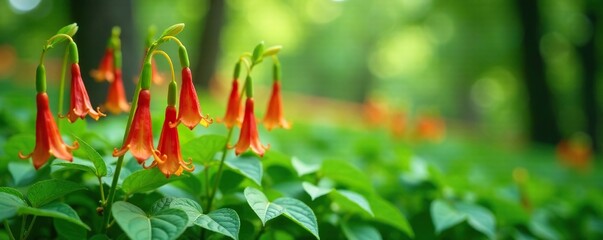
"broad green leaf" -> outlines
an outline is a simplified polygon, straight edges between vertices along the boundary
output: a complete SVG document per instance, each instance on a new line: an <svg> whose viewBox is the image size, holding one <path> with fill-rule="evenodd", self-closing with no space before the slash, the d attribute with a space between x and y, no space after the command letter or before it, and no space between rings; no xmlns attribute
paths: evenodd
<svg viewBox="0 0 603 240"><path fill-rule="evenodd" d="M187 216L182 210L176 209L165 209L153 214L149 216L143 211L133 204L121 201L119 201L114 203L112 210L115 219L118 224L131 239L175 239L183 233L186 228L187 220Z"/></svg>
<svg viewBox="0 0 603 240"><path fill-rule="evenodd" d="M25 201L17 196L10 193L4 192L0 192L0 221L13 217L17 212L19 208L26 205Z"/></svg>
<svg viewBox="0 0 603 240"><path fill-rule="evenodd" d="M402 214L398 208L382 198L376 194L366 196L371 206L375 216L374 219L377 221L390 225L407 234L410 238L414 238L414 233L406 217Z"/></svg>
<svg viewBox="0 0 603 240"><path fill-rule="evenodd" d="M320 163L309 162L303 161L299 159L296 157L291 157L291 162L295 170L300 177L307 174L313 173L319 170L320 168Z"/></svg>
<svg viewBox="0 0 603 240"><path fill-rule="evenodd" d="M22 162L9 162L8 167L8 169L14 181L15 185L20 186L25 186L31 184L35 179L37 175L37 173L32 164L24 161Z"/></svg>
<svg viewBox="0 0 603 240"><path fill-rule="evenodd" d="M87 230L91 230L86 224L81 221L78 215L73 208L66 204L58 202L55 202L38 208L29 207L25 206L19 208L18 213L21 214L28 214L38 216L50 217L55 218L62 219L78 225L85 228Z"/></svg>
<svg viewBox="0 0 603 240"><path fill-rule="evenodd" d="M185 144L182 145L182 156L186 158L191 158L197 162L207 162L213 160L215 154L223 150L226 143L226 137L219 135L204 135L194 139Z"/></svg>
<svg viewBox="0 0 603 240"><path fill-rule="evenodd" d="M20 198L21 199L25 200L25 199L22 193L16 189L8 187L0 187L0 192L7 193L14 195Z"/></svg>
<svg viewBox="0 0 603 240"><path fill-rule="evenodd" d="M232 209L225 208L213 211L206 215L202 215L194 221L194 225L195 224L209 230L220 233L236 240L237 240L240 228L240 220L238 214Z"/></svg>
<svg viewBox="0 0 603 240"><path fill-rule="evenodd" d="M532 217L529 222L528 227L533 234L541 239L545 239L554 240L561 239L559 232L549 223L549 214L545 210L541 209L537 209L532 215Z"/></svg>
<svg viewBox="0 0 603 240"><path fill-rule="evenodd" d="M303 181L302 186L305 191L305 192L309 194L312 200L314 200L319 197L327 194L333 191L333 189L331 188L319 187L307 182L304 182Z"/></svg>
<svg viewBox="0 0 603 240"><path fill-rule="evenodd" d="M53 218L53 223L54 227L58 234L62 239L86 239L87 237L87 230L82 227L69 221L57 218Z"/></svg>
<svg viewBox="0 0 603 240"><path fill-rule="evenodd" d="M227 160L226 159L225 164L230 168L244 176L252 180L257 184L261 186L261 182L263 173L262 163L258 157L254 155L247 155Z"/></svg>
<svg viewBox="0 0 603 240"><path fill-rule="evenodd" d="M315 215L311 208L301 201L293 198L284 197L284 198L275 199L274 204L280 205L284 209L283 214L288 218L292 220L314 235L318 239L320 239L319 234L317 220Z"/></svg>
<svg viewBox="0 0 603 240"><path fill-rule="evenodd" d="M166 209L170 208L170 205L175 198L167 197L165 198L163 198L156 201L151 208L150 213L150 214L154 214Z"/></svg>
<svg viewBox="0 0 603 240"><path fill-rule="evenodd" d="M85 189L83 186L74 182L58 179L51 179L38 182L34 184L28 189L27 193L27 197L33 207L37 207L42 206L54 200L74 191Z"/></svg>
<svg viewBox="0 0 603 240"><path fill-rule="evenodd" d="M364 192L374 192L374 190L370 180L363 172L349 162L348 161L332 160L325 160L322 165L321 170L324 176L337 182L343 184L347 186L361 190Z"/></svg>
<svg viewBox="0 0 603 240"><path fill-rule="evenodd" d="M107 174L107 168L103 158L102 157L98 152L87 143L81 139L74 135L75 139L79 142L79 149L75 151L83 151L87 157L87 159L91 161L94 165L96 170L95 174L100 177L106 176Z"/></svg>
<svg viewBox="0 0 603 240"><path fill-rule="evenodd" d="M381 240L382 238L381 234L376 228L370 225L362 223L352 222L344 222L341 226L345 237L349 240Z"/></svg>
<svg viewBox="0 0 603 240"><path fill-rule="evenodd" d="M466 215L453 208L452 205L442 200L434 200L431 205L431 210L430 210L433 223L434 223L435 229L438 234L447 229L460 223L466 219Z"/></svg>
<svg viewBox="0 0 603 240"><path fill-rule="evenodd" d="M349 201L360 208L364 211L370 215L374 217L374 215L373 211L372 211L369 203L366 199L366 198L359 194L355 192L347 190L337 190L333 193L342 197L348 201Z"/></svg>
<svg viewBox="0 0 603 240"><path fill-rule="evenodd" d="M204 228L224 235L237 240L240 228L240 220L238 215L233 209L219 209L212 212L207 215L203 214L201 206L196 202L190 199L182 198L176 198L170 204L170 208L180 209L188 215L188 226L192 226L194 224Z"/></svg>
<svg viewBox="0 0 603 240"><path fill-rule="evenodd" d="M495 218L493 214L487 209L481 206L467 203L460 202L456 204L456 208L467 216L468 223L476 230L485 234L491 239L495 239Z"/></svg>
<svg viewBox="0 0 603 240"><path fill-rule="evenodd" d="M96 174L96 170L93 167L86 165L75 163L56 162L56 163L53 164L53 166L61 166L62 168L76 170L87 172L94 174Z"/></svg>
<svg viewBox="0 0 603 240"><path fill-rule="evenodd" d="M170 178L166 178L156 167L152 169L142 169L135 172L125 178L122 185L122 189L125 193L129 195L134 193L145 192L153 190L166 184L170 182L179 180L187 176L186 175L176 176L170 176Z"/></svg>
<svg viewBox="0 0 603 240"><path fill-rule="evenodd" d="M244 191L245 198L250 206L260 219L263 225L268 221L282 214L284 210L281 206L272 203L268 201L267 197L259 190L251 187L247 187Z"/></svg>
<svg viewBox="0 0 603 240"><path fill-rule="evenodd" d="M5 153L9 160L18 159L18 153L20 152L25 155L31 153L35 146L35 135L31 134L18 134L9 138L4 147Z"/></svg>

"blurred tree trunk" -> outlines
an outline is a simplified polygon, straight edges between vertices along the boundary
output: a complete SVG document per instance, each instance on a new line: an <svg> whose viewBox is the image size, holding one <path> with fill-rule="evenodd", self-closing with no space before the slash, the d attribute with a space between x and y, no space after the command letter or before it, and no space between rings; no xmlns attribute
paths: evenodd
<svg viewBox="0 0 603 240"><path fill-rule="evenodd" d="M138 74L142 57L142 51L145 45L136 38L133 20L133 7L132 0L80 1L82 0L70 0L70 10L72 19L80 26L75 38L79 48L80 64L83 78L87 86L94 90L88 91L94 107L102 104L106 99L106 91L109 85L105 83L95 83L90 76L90 70L97 68L104 53L107 42L111 34L111 30L113 26L117 26L121 27L121 36L123 63L123 80L128 98L131 99L134 88L133 80Z"/></svg>
<svg viewBox="0 0 603 240"><path fill-rule="evenodd" d="M587 8L586 16L590 22L592 31L589 39L581 46L579 48L580 57L582 62L583 70L582 100L583 104L583 110L586 117L586 133L591 137L594 149L596 150L600 149L598 132L599 114L596 102L597 102L596 96L597 86L596 88L597 68L597 55L596 42L598 22L594 6L596 4L589 4Z"/></svg>
<svg viewBox="0 0 603 240"><path fill-rule="evenodd" d="M560 140L560 136L557 117L555 113L550 87L545 77L544 67L544 63L539 51L539 44L541 36L540 21L540 15L538 5L539 1L535 0L516 0L519 13L520 20L523 27L523 76L525 81L528 97L528 104L531 138L533 141L541 143L555 144Z"/></svg>
<svg viewBox="0 0 603 240"><path fill-rule="evenodd" d="M209 0L208 14L207 13L199 47L201 53L194 70L195 76L199 76L195 79L195 84L207 89L210 81L214 74L217 63L220 44L221 30L224 23L225 7L225 0Z"/></svg>

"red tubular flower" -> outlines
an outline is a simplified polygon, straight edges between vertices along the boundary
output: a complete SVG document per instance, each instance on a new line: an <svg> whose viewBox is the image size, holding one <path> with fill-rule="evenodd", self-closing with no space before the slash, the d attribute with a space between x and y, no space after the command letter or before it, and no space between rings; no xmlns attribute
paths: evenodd
<svg viewBox="0 0 603 240"><path fill-rule="evenodd" d="M112 82L114 78L113 71L114 67L113 50L110 48L106 48L105 52L98 68L91 71L91 75L95 80L101 82L99 81L107 80L108 82Z"/></svg>
<svg viewBox="0 0 603 240"><path fill-rule="evenodd" d="M280 81L275 81L273 84L273 90L269 102L266 115L263 121L266 128L270 131L275 127L279 127L287 129L290 128L290 124L286 121L283 115L281 99L280 88Z"/></svg>
<svg viewBox="0 0 603 240"><path fill-rule="evenodd" d="M239 139L235 147L236 156L244 152L249 148L254 152L260 156L263 156L265 152L270 146L263 146L260 141L259 136L257 129L256 121L254 113L254 100L251 98L247 98L246 103L244 118L241 129Z"/></svg>
<svg viewBox="0 0 603 240"><path fill-rule="evenodd" d="M47 162L51 155L53 155L57 158L72 161L72 155L71 151L79 147L77 141L71 146L64 144L49 107L49 102L47 94L45 92L37 93L37 107L36 130L36 144L33 152L27 155L24 155L19 151L19 158L23 159L32 158L35 169L38 169Z"/></svg>
<svg viewBox="0 0 603 240"><path fill-rule="evenodd" d="M155 150L153 146L152 128L151 124L150 105L150 90L141 90L139 94L138 103L126 140L120 150L114 149L113 153L113 157L122 156L129 150L136 159L141 164L152 155L155 155Z"/></svg>
<svg viewBox="0 0 603 240"><path fill-rule="evenodd" d="M130 106L126 99L122 78L122 74L120 69L115 69L114 74L114 81L110 83L107 99L104 106L108 111L114 114L118 114L122 112L129 112Z"/></svg>
<svg viewBox="0 0 603 240"><path fill-rule="evenodd" d="M213 122L207 117L202 116L201 110L198 99L196 91L192 81L192 75L189 67L184 67L182 70L182 86L180 96L180 102L177 122L173 123L171 127L174 127L181 122L190 129L192 130L198 123L206 127Z"/></svg>
<svg viewBox="0 0 603 240"><path fill-rule="evenodd" d="M232 84L232 89L228 101L226 114L223 120L226 126L230 128L236 125L240 126L243 119L243 110L240 102L238 85L238 81L235 79Z"/></svg>
<svg viewBox="0 0 603 240"><path fill-rule="evenodd" d="M182 158L177 128L170 127L170 123L175 122L177 117L176 108L173 106L167 106L165 114L165 118L162 130L157 149L159 157L156 157L151 166L144 168L149 168L157 166L168 179L172 173L178 176L185 170L190 172L194 170L194 166L189 158L189 162L185 162Z"/></svg>
<svg viewBox="0 0 603 240"><path fill-rule="evenodd" d="M86 115L90 115L93 119L98 120L98 118L102 116L107 116L98 109L95 111L90 102L88 94L81 77L80 68L78 63L73 63L71 67L71 73L72 77L71 82L71 87L70 98L71 96L70 110L67 115L68 120L72 123L76 121L78 117L84 119Z"/></svg>

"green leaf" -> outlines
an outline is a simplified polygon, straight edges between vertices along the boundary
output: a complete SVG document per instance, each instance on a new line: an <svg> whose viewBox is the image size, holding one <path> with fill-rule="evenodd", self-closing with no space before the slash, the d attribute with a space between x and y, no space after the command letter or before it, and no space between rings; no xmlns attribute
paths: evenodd
<svg viewBox="0 0 603 240"><path fill-rule="evenodd" d="M466 219L470 225L476 230L486 235L491 239L495 237L495 219L492 213L487 209L481 206L469 203L459 202L450 203L442 200L436 200L432 202L431 209L431 213L436 229L436 233L439 233L444 230L458 224Z"/></svg>
<svg viewBox="0 0 603 240"><path fill-rule="evenodd" d="M466 217L466 215L460 212L455 209L448 203L442 200L434 200L431 205L431 211L430 209L432 219L435 227L436 233L438 234L447 229L464 221Z"/></svg>
<svg viewBox="0 0 603 240"><path fill-rule="evenodd" d="M302 185L302 186L305 191L305 192L309 194L312 200L314 200L319 197L327 194L333 191L335 189L331 188L319 187L307 182L303 182Z"/></svg>
<svg viewBox="0 0 603 240"><path fill-rule="evenodd" d="M22 193L16 189L8 187L0 187L0 192L7 193L14 195L18 197L23 200L25 200L25 199Z"/></svg>
<svg viewBox="0 0 603 240"><path fill-rule="evenodd" d="M56 163L53 164L53 166L60 166L65 169L77 170L87 172L94 174L96 174L96 170L93 167L86 165L75 163L56 162Z"/></svg>
<svg viewBox="0 0 603 240"><path fill-rule="evenodd" d="M379 231L374 227L370 225L362 223L354 222L343 222L341 226L344 234L348 240L381 240L382 237Z"/></svg>
<svg viewBox="0 0 603 240"><path fill-rule="evenodd" d="M190 157L197 162L207 162L213 160L215 154L223 150L226 143L226 137L219 135L204 135L190 141L182 146L182 156L186 158Z"/></svg>
<svg viewBox="0 0 603 240"><path fill-rule="evenodd" d="M481 206L467 203L460 202L456 204L456 208L467 216L468 224L478 231L483 233L491 239L495 239L495 218L491 211Z"/></svg>
<svg viewBox="0 0 603 240"><path fill-rule="evenodd" d="M303 161L299 159L296 157L291 157L291 162L295 170L300 177L307 174L313 173L319 170L321 166L320 163Z"/></svg>
<svg viewBox="0 0 603 240"><path fill-rule="evenodd" d="M10 193L4 192L0 192L0 221L13 217L17 212L19 208L26 205L25 201L17 196Z"/></svg>
<svg viewBox="0 0 603 240"><path fill-rule="evenodd" d="M23 162L9 162L8 167L8 169L15 183L15 185L19 186L23 186L31 184L35 179L38 174L37 173L35 169L32 165L31 163Z"/></svg>
<svg viewBox="0 0 603 240"><path fill-rule="evenodd" d="M237 213L231 209L226 208L213 211L206 215L202 215L194 221L194 225L195 224L209 230L220 233L236 240L237 240L240 228L240 219Z"/></svg>
<svg viewBox="0 0 603 240"><path fill-rule="evenodd" d="M54 227L58 234L62 239L85 239L87 238L87 234L86 229L83 228L79 225L73 223L69 221L58 218L54 218L53 223Z"/></svg>
<svg viewBox="0 0 603 240"><path fill-rule="evenodd" d="M375 216L374 218L375 220L389 225L394 227L408 235L410 238L414 238L414 233L406 217L402 214L398 208L382 198L378 194L374 194L367 197Z"/></svg>
<svg viewBox="0 0 603 240"><path fill-rule="evenodd" d="M75 139L79 142L79 149L75 151L83 151L88 158L87 159L91 161L94 165L96 170L95 173L97 176L102 177L107 175L107 168L104 160L100 154L86 142L74 135Z"/></svg>
<svg viewBox="0 0 603 240"><path fill-rule="evenodd" d="M311 208L301 201L293 198L286 198L280 198L275 200L274 203L280 205L284 209L283 214L288 218L292 220L314 235L318 239L320 239L319 234L317 220L315 215Z"/></svg>
<svg viewBox="0 0 603 240"><path fill-rule="evenodd" d="M184 198L178 198L171 201L170 208L180 209L188 215L188 220L189 224L187 226L197 225L201 227L224 235L237 240L240 228L240 220L238 215L233 209L218 209L206 215L202 213L202 208L198 203L193 200Z"/></svg>
<svg viewBox="0 0 603 240"><path fill-rule="evenodd" d="M145 192L153 190L166 184L170 182L179 180L185 177L189 177L187 175L175 176L171 176L170 178L166 178L156 167L152 169L142 169L135 172L130 175L124 179L122 186L122 190L128 195L141 192Z"/></svg>
<svg viewBox="0 0 603 240"><path fill-rule="evenodd" d="M38 182L34 184L28 189L27 193L27 197L33 207L37 207L42 206L54 200L74 191L85 189L83 186L74 182L58 179L51 179Z"/></svg>
<svg viewBox="0 0 603 240"><path fill-rule="evenodd" d="M150 214L154 214L166 209L170 208L170 205L175 198L167 197L166 198L162 198L156 201L151 208Z"/></svg>
<svg viewBox="0 0 603 240"><path fill-rule="evenodd" d="M18 214L28 214L38 216L50 217L55 218L62 219L78 225L85 228L85 229L90 230L90 228L86 224L81 221L78 215L73 208L66 204L58 202L56 202L37 208L30 207L24 206L18 209Z"/></svg>
<svg viewBox="0 0 603 240"><path fill-rule="evenodd" d="M374 190L370 180L363 172L349 162L345 161L335 160L325 160L322 165L321 170L324 176L337 182L356 189L361 190L364 192L374 192Z"/></svg>
<svg viewBox="0 0 603 240"><path fill-rule="evenodd" d="M176 209L164 209L147 217L146 213L136 206L127 202L119 201L114 203L112 210L112 212L116 221L129 238L134 239L175 239L183 233L186 228L187 220L187 216L182 210Z"/></svg>
<svg viewBox="0 0 603 240"><path fill-rule="evenodd" d="M252 180L261 187L261 181L263 174L263 169L262 164L260 160L257 156L253 155L245 155L232 159L226 160L225 163L228 167L232 169L236 172Z"/></svg>
<svg viewBox="0 0 603 240"><path fill-rule="evenodd" d="M370 215L374 217L374 213L371 209L370 205L366 198L359 194L355 192L346 190L337 190L336 189L335 194L340 196L344 199L346 199L343 201L348 201L352 203L356 206L360 208L364 211ZM339 199L336 196L336 200ZM337 201L341 203L341 200Z"/></svg>
<svg viewBox="0 0 603 240"><path fill-rule="evenodd" d="M272 203L268 201L267 197L259 190L251 187L247 187L244 191L245 198L250 206L262 222L263 226L268 221L282 214L284 210L281 206Z"/></svg>

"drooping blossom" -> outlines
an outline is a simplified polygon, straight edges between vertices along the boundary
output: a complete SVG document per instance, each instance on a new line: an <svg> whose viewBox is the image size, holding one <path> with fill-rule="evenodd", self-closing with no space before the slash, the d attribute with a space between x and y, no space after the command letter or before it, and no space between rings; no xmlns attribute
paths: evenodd
<svg viewBox="0 0 603 240"><path fill-rule="evenodd" d="M23 159L32 158L35 169L38 169L46 163L50 157L52 155L59 159L70 161L72 161L73 157L71 152L79 147L77 140L72 146L66 145L63 141L56 124L53 115L50 110L48 97L45 92L39 92L36 97L37 106L36 129L36 142L35 147L32 153L24 155L19 151L19 158Z"/></svg>
<svg viewBox="0 0 603 240"><path fill-rule="evenodd" d="M113 153L113 157L122 156L129 150L130 152L137 160L141 164L152 155L155 155L155 150L153 143L150 107L150 91L144 89L139 92L138 102L126 140L121 149L114 149Z"/></svg>
<svg viewBox="0 0 603 240"><path fill-rule="evenodd" d="M265 126L269 131L276 127L279 127L287 129L290 128L290 124L286 120L283 115L281 95L280 92L280 81L274 81L273 86L272 92L267 109L267 112L265 116L263 121Z"/></svg>
<svg viewBox="0 0 603 240"><path fill-rule="evenodd" d="M91 75L95 80L100 82L105 80L109 82L112 82L114 78L113 70L114 68L114 62L113 49L109 47L107 47L99 65L98 69L95 69L91 71Z"/></svg>
<svg viewBox="0 0 603 240"><path fill-rule="evenodd" d="M194 166L191 159L186 163L182 158L182 157L177 128L170 127L170 123L175 122L177 115L176 108L173 106L167 106L165 113L165 118L159 141L157 149L157 156L152 164L146 168L157 166L162 173L168 178L169 178L172 173L178 176L185 170L190 172L194 170Z"/></svg>
<svg viewBox="0 0 603 240"><path fill-rule="evenodd" d="M250 148L255 153L260 156L264 156L265 151L270 147L262 145L260 141L256 123L256 119L254 113L254 100L251 98L247 98L245 108L244 117L240 133L239 139L235 147L235 152L237 156L244 152Z"/></svg>
<svg viewBox="0 0 603 240"><path fill-rule="evenodd" d="M71 66L71 87L70 96L71 100L70 105L70 110L67 115L68 120L73 123L79 118L84 119L86 115L90 115L93 119L98 120L102 116L106 116L97 107L96 111L92 106L86 89L81 77L80 68L78 63L73 63Z"/></svg>
<svg viewBox="0 0 603 240"><path fill-rule="evenodd" d="M243 119L243 109L240 103L240 99L238 81L235 79L232 83L232 89L228 101L226 114L222 121L223 121L228 128L232 128L234 126L240 126Z"/></svg>
<svg viewBox="0 0 603 240"><path fill-rule="evenodd" d="M128 112L130 108L130 104L127 102L122 78L122 74L121 69L114 69L114 80L110 84L106 101L103 107L113 114L118 114L122 112Z"/></svg>
<svg viewBox="0 0 603 240"><path fill-rule="evenodd" d="M182 70L182 86L180 94L180 100L179 104L178 117L176 122L172 124L172 128L181 122L183 124L192 130L198 123L205 127L209 126L213 121L207 116L203 117L201 110L196 91L192 81L192 76L191 71L189 67L184 67Z"/></svg>

